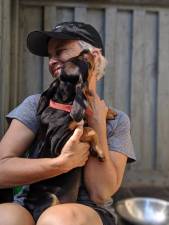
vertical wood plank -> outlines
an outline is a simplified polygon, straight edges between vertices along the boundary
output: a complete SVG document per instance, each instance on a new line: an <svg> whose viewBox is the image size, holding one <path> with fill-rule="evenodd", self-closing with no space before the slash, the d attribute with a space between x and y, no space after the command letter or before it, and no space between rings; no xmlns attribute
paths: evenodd
<svg viewBox="0 0 169 225"><path fill-rule="evenodd" d="M57 19L57 15L56 8L55 6L44 6L44 24L43 26L44 30L48 30L49 31L54 28L57 23L58 23Z"/></svg>
<svg viewBox="0 0 169 225"><path fill-rule="evenodd" d="M56 18L57 18L56 13L56 7L54 6L45 6L44 9L44 30L49 30L53 29L58 22ZM43 90L47 88L52 81L53 79L49 71L48 66L48 57L44 57L43 60Z"/></svg>
<svg viewBox="0 0 169 225"><path fill-rule="evenodd" d="M74 16L74 20L80 22L85 22L87 19L87 11L86 7L75 7Z"/></svg>
<svg viewBox="0 0 169 225"><path fill-rule="evenodd" d="M117 26L116 41L115 52L116 56L115 63L115 72L116 70L115 79L115 106L119 109L129 114L130 94L129 89L130 91L130 83L131 63L131 49L132 23L132 11L126 10L121 11L120 9L117 14Z"/></svg>
<svg viewBox="0 0 169 225"><path fill-rule="evenodd" d="M45 6L44 9L44 30L51 30L57 24L61 22L70 21L72 21L74 17L74 9L72 8L68 8L60 7L56 8L55 6ZM43 90L47 88L52 81L53 79L49 71L48 66L48 58L46 57L44 57L43 62Z"/></svg>
<svg viewBox="0 0 169 225"><path fill-rule="evenodd" d="M94 26L101 36L103 41L103 45L104 44L105 36L105 22L104 24L105 18L105 13L104 9L95 9L89 8L91 9L88 9L87 21L86 22ZM99 80L97 84L97 91L100 97L103 98L104 92L104 78L103 78Z"/></svg>
<svg viewBox="0 0 169 225"><path fill-rule="evenodd" d="M1 1L1 32L2 30L1 39L1 85L2 83L1 90L1 95L2 93L1 102L1 110L0 108L1 118L0 122L1 130L1 135L3 134L6 127L5 115L6 115L9 110L9 104L10 84L10 59L11 43L10 34L11 28L10 24L11 16L11 0Z"/></svg>
<svg viewBox="0 0 169 225"><path fill-rule="evenodd" d="M59 7L57 8L57 12L56 16L57 14L57 19L58 23L60 22L73 21L74 19L74 8Z"/></svg>
<svg viewBox="0 0 169 225"><path fill-rule="evenodd" d="M26 45L26 40L28 33L34 30L42 30L42 8L40 7L28 7L22 6L20 12L21 10L20 17L20 54L19 56L20 60L19 87L19 101L20 101L27 96L41 91L42 87L42 57L36 56L29 52ZM33 17L29 16L31 15L35 15Z"/></svg>
<svg viewBox="0 0 169 225"><path fill-rule="evenodd" d="M168 171L169 167L169 162L168 164L169 156L169 150L168 152L169 144L169 91L169 41L168 36L169 38L169 13L168 9L167 11L160 10L159 25L159 67L158 88L158 93L157 100L158 104L157 107L157 122L158 120L157 129L157 169L164 171Z"/></svg>
<svg viewBox="0 0 169 225"><path fill-rule="evenodd" d="M144 163L145 161L144 168L144 169L148 168L148 169L152 168L153 170L154 166L154 162L156 151L156 139L155 141L156 135L156 106L157 84L157 58L158 51L157 53L158 39L157 33L158 31L158 15L156 12L150 13L152 12L148 12L146 13L145 22L145 65L144 88L144 108L143 108L145 116L143 121L144 125L143 135L144 139L144 147L142 152Z"/></svg>
<svg viewBox="0 0 169 225"><path fill-rule="evenodd" d="M144 107L144 87L145 65L145 37L144 39L145 33L145 11L143 10L135 10L133 16L133 33L132 54L132 59L131 80L131 114L131 131L133 134L133 141L134 147L137 157L137 166L136 164L137 169L144 167L142 155L142 151L144 150L144 119L146 115L145 116Z"/></svg>
<svg viewBox="0 0 169 225"><path fill-rule="evenodd" d="M15 107L17 105L19 93L18 94L19 86L18 80L19 76L19 55L18 50L19 52L19 0L13 0L11 5L12 9L11 16L12 14L11 27L12 42L11 55L11 67L12 75L10 78L10 83L14 85L11 85L10 87L10 107L11 109Z"/></svg>
<svg viewBox="0 0 169 225"><path fill-rule="evenodd" d="M2 35L2 0L0 0L0 51L1 53L1 49Z"/></svg>
<svg viewBox="0 0 169 225"><path fill-rule="evenodd" d="M0 113L0 137L1 137L3 133L3 117L2 108L3 104L2 97L2 80L3 82L2 75L2 65L3 67L2 62L2 9L3 11L2 6L3 8L2 4L2 0L0 0L0 110L1 108Z"/></svg>
<svg viewBox="0 0 169 225"><path fill-rule="evenodd" d="M106 59L108 60L108 64L106 70L104 78L104 98L108 105L112 107L114 107L114 103L115 87L115 78L116 74L115 67L115 59L116 57L115 52L115 48L116 42L115 44L116 32L116 22L117 10L113 7L106 9L105 22L105 45Z"/></svg>
<svg viewBox="0 0 169 225"><path fill-rule="evenodd" d="M134 13L133 42L133 53L132 74L131 111L131 118L132 130L134 133L133 140L138 159L137 165L137 169L142 169L144 170L153 169L154 165L154 161L156 152L155 132L156 126L156 95L157 91L156 87L157 83L157 32L158 29L157 24L157 13L144 13L143 11L139 11Z"/></svg>
<svg viewBox="0 0 169 225"><path fill-rule="evenodd" d="M0 59L2 59L2 9L3 11L2 6L2 0L0 0ZM2 60L0 60L0 106L2 109ZM2 122L0 119L0 129L1 127L1 122Z"/></svg>

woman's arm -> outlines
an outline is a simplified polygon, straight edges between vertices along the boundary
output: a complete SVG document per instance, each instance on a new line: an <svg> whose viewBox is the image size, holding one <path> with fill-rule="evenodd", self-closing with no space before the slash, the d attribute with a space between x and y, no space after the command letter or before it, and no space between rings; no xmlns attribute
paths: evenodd
<svg viewBox="0 0 169 225"><path fill-rule="evenodd" d="M108 199L117 191L120 186L123 176L127 160L127 156L123 154L116 151L109 151L107 142L106 125L106 117L108 109L103 100L100 100L96 93L94 93L93 100L93 117L88 119L89 125L94 128L98 135L99 143L100 148L101 148L105 155L105 162L99 162L95 157L90 157L85 167L84 177L86 186L89 192L90 196L92 200L98 203L102 203Z"/></svg>
<svg viewBox="0 0 169 225"><path fill-rule="evenodd" d="M68 171L76 167L83 166L86 162L88 158L88 154L89 145L86 143L81 143L79 140L83 132L82 126L79 126L75 131L71 138L68 141L63 148L60 156L56 158L29 159L20 157L28 148L32 142L35 137L34 133L21 122L19 120L13 119L9 128L0 143L0 188L12 187L14 186L33 183L38 181L59 175Z"/></svg>

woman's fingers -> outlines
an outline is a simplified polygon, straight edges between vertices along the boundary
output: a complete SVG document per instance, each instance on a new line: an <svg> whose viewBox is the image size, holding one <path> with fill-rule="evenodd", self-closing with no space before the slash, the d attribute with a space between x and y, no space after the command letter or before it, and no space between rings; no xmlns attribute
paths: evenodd
<svg viewBox="0 0 169 225"><path fill-rule="evenodd" d="M89 89L90 91L94 91L96 94L96 88L97 90L96 85L97 79L96 78L96 74L92 74L92 75L89 82Z"/></svg>

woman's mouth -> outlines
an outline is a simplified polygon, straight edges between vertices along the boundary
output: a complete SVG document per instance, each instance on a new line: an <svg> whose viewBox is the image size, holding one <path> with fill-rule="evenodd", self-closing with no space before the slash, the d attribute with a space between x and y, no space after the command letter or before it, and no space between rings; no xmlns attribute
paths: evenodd
<svg viewBox="0 0 169 225"><path fill-rule="evenodd" d="M54 67L52 70L52 74L54 78L55 77L59 76L61 72L62 66L56 66L58 67Z"/></svg>

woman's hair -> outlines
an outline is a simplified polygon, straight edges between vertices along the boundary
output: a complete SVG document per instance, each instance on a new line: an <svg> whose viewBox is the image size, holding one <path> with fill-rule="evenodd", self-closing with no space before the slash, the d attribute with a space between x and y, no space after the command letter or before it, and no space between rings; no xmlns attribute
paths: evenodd
<svg viewBox="0 0 169 225"><path fill-rule="evenodd" d="M107 61L105 57L101 54L100 53L100 57L97 64L95 68L96 68L96 70L97 80L98 80L104 75L106 66L107 65ZM91 45L91 44L81 40L77 41L79 42L79 44L82 49L82 50L87 49L91 51L91 53L94 48L97 49L97 48ZM99 51L101 50L99 49L98 49Z"/></svg>

